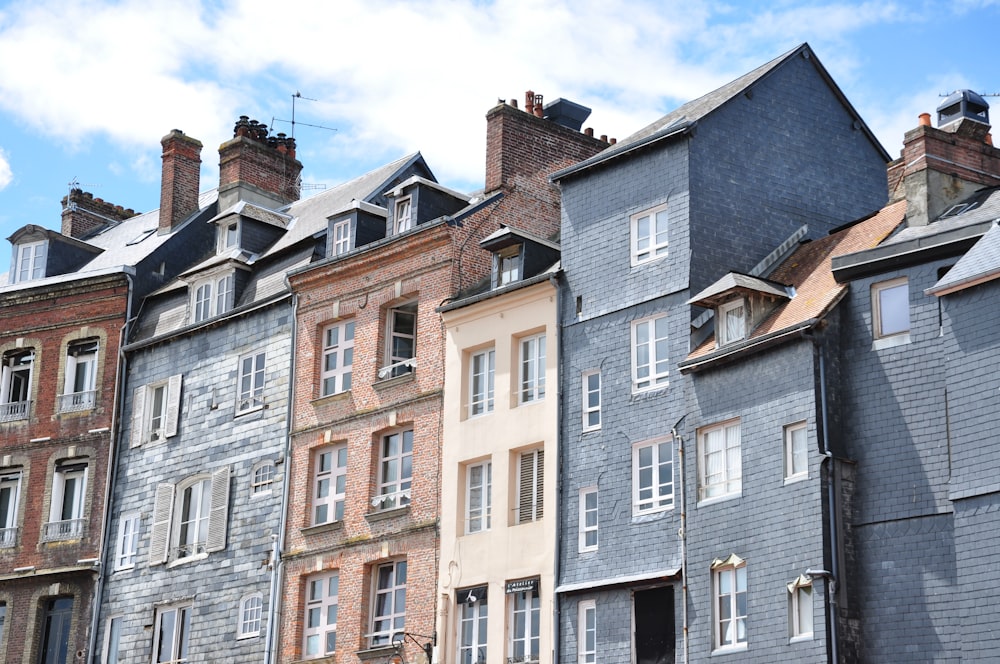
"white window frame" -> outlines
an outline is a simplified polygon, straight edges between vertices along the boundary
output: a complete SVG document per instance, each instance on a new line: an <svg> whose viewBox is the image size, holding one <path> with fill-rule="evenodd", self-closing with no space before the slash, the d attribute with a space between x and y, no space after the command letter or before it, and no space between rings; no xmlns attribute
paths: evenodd
<svg viewBox="0 0 1000 664"><path fill-rule="evenodd" d="M251 481L251 496L256 497L270 494L276 478L276 465L271 459L256 463L252 470Z"/></svg>
<svg viewBox="0 0 1000 664"><path fill-rule="evenodd" d="M177 521L173 536L173 546L176 560L197 557L207 553L207 547L212 495L212 478L208 474L180 484L177 489L177 503L176 507Z"/></svg>
<svg viewBox="0 0 1000 664"><path fill-rule="evenodd" d="M192 295L191 300L192 320L195 324L202 322L231 310L234 305L234 273L230 271L220 276L215 276L195 282L190 286Z"/></svg>
<svg viewBox="0 0 1000 664"><path fill-rule="evenodd" d="M581 489L579 493L579 506L578 527L579 531L578 548L579 553L594 551L599 549L599 491L597 486L590 486ZM590 500L592 496L592 505Z"/></svg>
<svg viewBox="0 0 1000 664"><path fill-rule="evenodd" d="M351 218L346 218L333 223L331 229L331 256L339 256L348 253L351 248L351 239L350 235L351 223Z"/></svg>
<svg viewBox="0 0 1000 664"><path fill-rule="evenodd" d="M119 522L114 563L114 571L120 571L135 568L138 546L138 540L140 520L140 512L122 514Z"/></svg>
<svg viewBox="0 0 1000 664"><path fill-rule="evenodd" d="M418 320L418 309L417 302L413 301L389 309L386 318L386 364L378 373L379 379L393 378L412 372L415 366ZM400 324L405 317L412 317L412 328L408 331ZM405 350L408 342L409 350Z"/></svg>
<svg viewBox="0 0 1000 664"><path fill-rule="evenodd" d="M339 609L339 570L308 576L307 581L303 623L303 659L313 659L335 654L336 649L336 638ZM332 648L329 647L331 634L333 638Z"/></svg>
<svg viewBox="0 0 1000 664"><path fill-rule="evenodd" d="M120 615L111 616L106 619L101 660L102 664L117 664L122 661L121 632L124 621L124 616Z"/></svg>
<svg viewBox="0 0 1000 664"><path fill-rule="evenodd" d="M0 549L11 548L17 545L19 529L19 514L22 473L19 469L13 472L7 471L0 473Z"/></svg>
<svg viewBox="0 0 1000 664"><path fill-rule="evenodd" d="M472 353L469 359L469 401L468 416L473 417L489 413L494 410L495 400L495 348L490 348Z"/></svg>
<svg viewBox="0 0 1000 664"><path fill-rule="evenodd" d="M345 506L348 448L346 443L318 448L313 453L313 463L311 525L320 525L343 520Z"/></svg>
<svg viewBox="0 0 1000 664"><path fill-rule="evenodd" d="M532 403L544 399L545 395L546 371L546 336L544 332L539 334L523 337L518 340L518 404Z"/></svg>
<svg viewBox="0 0 1000 664"><path fill-rule="evenodd" d="M488 596L478 597L473 601L460 602L456 613L458 621L457 630L458 657L456 661L461 664L467 661L473 664L486 664L488 655ZM463 638L467 633L470 637L467 643ZM469 628L468 633L465 628L467 624Z"/></svg>
<svg viewBox="0 0 1000 664"><path fill-rule="evenodd" d="M43 527L43 541L56 541L82 538L85 522L85 514L89 465L85 459L57 463L54 469L52 479L52 490L50 500L49 520Z"/></svg>
<svg viewBox="0 0 1000 664"><path fill-rule="evenodd" d="M33 348L23 348L9 351L3 354L0 372L0 422L27 419L29 415L34 374L35 354Z"/></svg>
<svg viewBox="0 0 1000 664"><path fill-rule="evenodd" d="M788 585L788 601L789 635L790 642L812 640L814 636L814 595L812 583L801 577Z"/></svg>
<svg viewBox="0 0 1000 664"><path fill-rule="evenodd" d="M875 349L884 348L909 343L911 326L908 278L904 276L882 282L876 283L871 286L872 329L874 341L873 345ZM905 293L905 307L906 323L905 328L899 327L886 330L884 315L903 314L896 308L904 306L903 302L898 301L899 292ZM893 298L887 300L882 295ZM892 293L895 297L888 295Z"/></svg>
<svg viewBox="0 0 1000 664"><path fill-rule="evenodd" d="M587 432L598 430L602 427L602 378L600 370L591 370L582 373L582 431Z"/></svg>
<svg viewBox="0 0 1000 664"><path fill-rule="evenodd" d="M742 452L740 419L733 419L702 428L698 433L699 502L704 503L736 497L742 495ZM722 436L722 448L718 449L713 439L713 449L708 449L708 438L720 432ZM709 455L722 462L715 472L710 472ZM735 436L735 445L733 440L730 436Z"/></svg>
<svg viewBox="0 0 1000 664"><path fill-rule="evenodd" d="M669 383L669 343L668 318L666 314L660 314L631 322L631 342L632 392L636 393L657 388L667 387Z"/></svg>
<svg viewBox="0 0 1000 664"><path fill-rule="evenodd" d="M183 379L181 374L176 374L163 381L159 381L137 387L133 392L131 437L130 446L135 447L145 444L163 443L167 438L176 436L178 431L180 404L180 396Z"/></svg>
<svg viewBox="0 0 1000 664"><path fill-rule="evenodd" d="M634 516L674 509L675 501L675 486L673 448L673 441L669 436L635 443L632 448L632 512Z"/></svg>
<svg viewBox="0 0 1000 664"><path fill-rule="evenodd" d="M488 460L477 463L466 465L465 498L465 534L471 534L491 530L492 520L492 462ZM475 478L478 470L478 482Z"/></svg>
<svg viewBox="0 0 1000 664"><path fill-rule="evenodd" d="M263 408L265 403L264 392L266 381L266 352L262 351L241 356L239 360L239 374L237 388L236 414L238 415L254 411Z"/></svg>
<svg viewBox="0 0 1000 664"><path fill-rule="evenodd" d="M653 208L631 215L630 220L630 245L631 265L635 266L668 256L669 216L667 212L667 203Z"/></svg>
<svg viewBox="0 0 1000 664"><path fill-rule="evenodd" d="M325 326L322 331L322 359L320 383L320 396L324 397L349 391L352 387L352 380L354 345L356 323L354 319L350 318Z"/></svg>
<svg viewBox="0 0 1000 664"><path fill-rule="evenodd" d="M785 483L793 482L808 478L808 449L807 421L803 421L787 425L783 428L784 446L784 475Z"/></svg>
<svg viewBox="0 0 1000 664"><path fill-rule="evenodd" d="M188 649L193 605L189 602L165 607L160 607L155 610L154 639L152 654L152 664L182 664L188 662ZM171 615L171 621L168 625L164 625L164 617ZM169 635L169 642L163 639ZM167 652L163 652L165 644Z"/></svg>
<svg viewBox="0 0 1000 664"><path fill-rule="evenodd" d="M219 234L218 253L225 253L231 249L240 247L241 226L238 220L232 220L223 224L219 224Z"/></svg>
<svg viewBox="0 0 1000 664"><path fill-rule="evenodd" d="M390 433L382 436L379 450L378 493L371 502L379 510L386 510L408 506L411 498L413 445L413 429L408 429Z"/></svg>
<svg viewBox="0 0 1000 664"><path fill-rule="evenodd" d="M517 244L497 251L494 255L494 288L500 288L515 282L521 279L522 255L522 251L523 245Z"/></svg>
<svg viewBox="0 0 1000 664"><path fill-rule="evenodd" d="M578 602L578 618L577 629L578 639L577 644L578 664L595 664L597 660L596 635L597 630L596 619L596 600L590 599Z"/></svg>
<svg viewBox="0 0 1000 664"><path fill-rule="evenodd" d="M393 222L394 226L394 235L397 235L413 228L412 209L412 200L410 196L406 196L395 201L394 208Z"/></svg>
<svg viewBox="0 0 1000 664"><path fill-rule="evenodd" d="M47 244L45 240L23 243L16 245L16 255L11 269L12 283L20 283L43 278L45 274Z"/></svg>
<svg viewBox="0 0 1000 664"><path fill-rule="evenodd" d="M747 648L747 610L748 594L747 567L745 561L740 561L733 564L713 565L713 596L714 600L713 623L713 645L715 650L741 650ZM740 595L743 595L743 612L740 611ZM742 635L739 633L742 625Z"/></svg>
<svg viewBox="0 0 1000 664"><path fill-rule="evenodd" d="M372 648L391 644L393 635L405 631L405 602L407 578L407 560L397 560L373 566L372 585L372 616L369 643ZM382 585L383 571L387 571L387 583ZM398 606L398 600L402 600L403 606Z"/></svg>
<svg viewBox="0 0 1000 664"><path fill-rule="evenodd" d="M516 524L528 523L542 519L544 515L544 448L537 448L521 452L517 455L516 478Z"/></svg>
<svg viewBox="0 0 1000 664"><path fill-rule="evenodd" d="M97 364L100 347L99 339L93 338L70 342L67 348L66 360L64 368L64 380L63 393L59 405L60 412L68 412L92 409L96 402L96 394Z"/></svg>
<svg viewBox="0 0 1000 664"><path fill-rule="evenodd" d="M210 281L197 283L193 287L193 322L196 323L206 320L212 317L213 292L213 283Z"/></svg>
<svg viewBox="0 0 1000 664"><path fill-rule="evenodd" d="M263 621L263 595L259 592L255 592L241 598L239 605L237 632L237 639L243 639L259 637Z"/></svg>
<svg viewBox="0 0 1000 664"><path fill-rule="evenodd" d="M540 662L540 600L537 590L525 590L508 594L508 662L536 663ZM518 625L523 626L523 631L517 631Z"/></svg>
<svg viewBox="0 0 1000 664"><path fill-rule="evenodd" d="M724 346L745 339L747 335L747 301L743 298L739 298L720 305L718 309L717 326L717 334L718 346ZM737 321L738 330L730 329L730 314L737 311L742 312Z"/></svg>
<svg viewBox="0 0 1000 664"><path fill-rule="evenodd" d="M149 566L170 562L170 566L206 558L209 553L226 549L229 511L230 483L230 467L226 465L212 471L187 478L178 484L161 483L156 486L149 541ZM196 528L194 534L181 539L181 522L185 520L184 501L186 490L194 485L200 485L199 491L201 500L193 516L189 511L185 523L195 522ZM204 503L204 493L206 489L210 496L206 522L203 521ZM204 524L204 536L200 531Z"/></svg>
<svg viewBox="0 0 1000 664"><path fill-rule="evenodd" d="M215 284L216 288L215 307L213 315L219 315L233 309L234 287L234 274L230 273L223 276L219 277Z"/></svg>

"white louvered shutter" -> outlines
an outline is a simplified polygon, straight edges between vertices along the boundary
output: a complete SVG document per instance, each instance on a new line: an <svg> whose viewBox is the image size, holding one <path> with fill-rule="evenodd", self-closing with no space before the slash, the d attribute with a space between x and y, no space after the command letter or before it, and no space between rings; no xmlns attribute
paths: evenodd
<svg viewBox="0 0 1000 664"><path fill-rule="evenodd" d="M153 521L150 538L149 566L162 564L167 561L168 556L170 536L170 526L173 506L174 484L162 483L156 486L153 514Z"/></svg>
<svg viewBox="0 0 1000 664"><path fill-rule="evenodd" d="M169 437L176 436L178 429L179 414L182 383L182 374L178 374L170 377L168 384L168 402L166 405L166 411L164 419L164 436Z"/></svg>
<svg viewBox="0 0 1000 664"><path fill-rule="evenodd" d="M226 546L230 476L230 468L226 466L212 473L211 504L206 551L211 552L223 550Z"/></svg>
<svg viewBox="0 0 1000 664"><path fill-rule="evenodd" d="M134 448L142 445L144 433L143 428L145 417L144 407L147 388L143 385L135 389L133 393L132 414L132 420L130 438L130 447Z"/></svg>

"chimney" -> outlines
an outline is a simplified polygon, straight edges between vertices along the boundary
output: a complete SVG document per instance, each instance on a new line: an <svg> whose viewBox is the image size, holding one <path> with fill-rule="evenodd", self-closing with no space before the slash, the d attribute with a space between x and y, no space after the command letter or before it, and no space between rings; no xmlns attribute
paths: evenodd
<svg viewBox="0 0 1000 664"><path fill-rule="evenodd" d="M911 226L923 226L933 221L950 207L983 187L1000 185L1000 150L992 146L989 139L988 104L978 95L969 91L960 91L950 96L938 109L938 128L930 126L929 114L921 114L919 125L906 133L901 157L889 165L890 201L907 198L907 223Z"/></svg>
<svg viewBox="0 0 1000 664"><path fill-rule="evenodd" d="M198 209L199 190L200 186L201 142L186 135L178 129L174 129L161 139L162 151L162 170L158 233L165 234L172 231Z"/></svg>
<svg viewBox="0 0 1000 664"><path fill-rule="evenodd" d="M113 226L136 215L133 210L106 202L99 198L94 198L91 193L85 192L78 188L72 188L66 197L62 198L61 233L66 236L78 239L84 239L103 229Z"/></svg>
<svg viewBox="0 0 1000 664"><path fill-rule="evenodd" d="M268 208L278 208L299 199L302 164L297 160L295 139L279 133L275 136L269 135L267 126L241 115L234 128L234 137L219 147L220 164L219 207L223 211L240 201L245 201Z"/></svg>

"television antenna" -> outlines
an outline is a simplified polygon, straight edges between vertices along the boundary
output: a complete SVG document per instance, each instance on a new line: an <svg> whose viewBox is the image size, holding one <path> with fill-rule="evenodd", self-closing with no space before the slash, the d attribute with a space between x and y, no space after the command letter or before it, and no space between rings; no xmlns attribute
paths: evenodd
<svg viewBox="0 0 1000 664"><path fill-rule="evenodd" d="M292 101L292 111L291 120L279 119L272 116L271 126L273 127L275 122L285 122L291 124L291 138L295 138L295 130L296 124L336 132L338 129L325 126L301 122L297 122L295 118L296 108L296 100L299 99L310 101L319 101L319 100L303 96L298 90L291 95Z"/></svg>

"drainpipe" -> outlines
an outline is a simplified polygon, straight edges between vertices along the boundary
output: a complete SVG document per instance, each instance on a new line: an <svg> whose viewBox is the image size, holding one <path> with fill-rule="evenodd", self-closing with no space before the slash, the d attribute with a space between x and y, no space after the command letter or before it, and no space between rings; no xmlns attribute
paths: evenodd
<svg viewBox="0 0 1000 664"><path fill-rule="evenodd" d="M561 500L563 464L560 457L559 440L561 439L562 423L563 392L561 387L565 378L563 374L564 364L561 360L561 355L563 351L560 320L562 315L563 293L556 274L549 276L549 282L556 290L556 324L557 360L556 411L556 436L555 441L557 465L557 483L556 487L554 513L556 533L556 547L553 564L553 598L554 604L552 632L552 661L558 664L560 651L561 598L555 593L555 588L559 586L560 562L562 549L561 524Z"/></svg>
<svg viewBox="0 0 1000 664"><path fill-rule="evenodd" d="M268 627L265 646L265 664L271 664L277 660L278 631L282 614L280 584L283 572L282 546L285 538L287 526L287 514L291 480L290 474L291 464L291 441L294 422L294 386L297 331L297 317L298 295L292 291L291 306L292 311L291 319L289 375L286 437L284 459L284 483L280 511L279 530L277 536L272 536L273 542L271 557L271 576ZM284 278L285 287L291 292L290 283L286 274Z"/></svg>
<svg viewBox="0 0 1000 664"><path fill-rule="evenodd" d="M96 664L96 645L103 591L109 565L105 561L111 562L110 529L110 502L112 490L117 476L117 424L124 407L125 391L120 388L124 385L127 358L123 350L128 337L132 316L132 304L134 288L133 277L127 269L124 273L128 286L126 308L126 320L120 330L118 353L119 360L116 374L109 442L108 461L104 498L100 541L101 547L98 559L98 574L93 601L90 631L88 642L87 659Z"/></svg>
<svg viewBox="0 0 1000 664"><path fill-rule="evenodd" d="M837 531L837 508L834 480L835 473L834 458L829 448L828 437L828 423L827 414L828 410L825 368L825 354L817 339L809 334L819 358L821 419L822 427L820 438L822 453L826 458L824 462L828 469L828 491L830 542L830 558L832 577L825 580L830 608L830 649L831 659L834 664L839 663L838 638L838 606L836 597L837 587L840 572L839 567Z"/></svg>
<svg viewBox="0 0 1000 664"><path fill-rule="evenodd" d="M681 506L680 515L681 525L678 532L681 546L682 602L682 626L683 648L683 664L688 664L689 643L688 632L688 602L687 569L686 522L686 505L684 451L683 438L677 433L677 428L686 417L685 413L671 429L672 437L678 441L679 471L679 487Z"/></svg>

